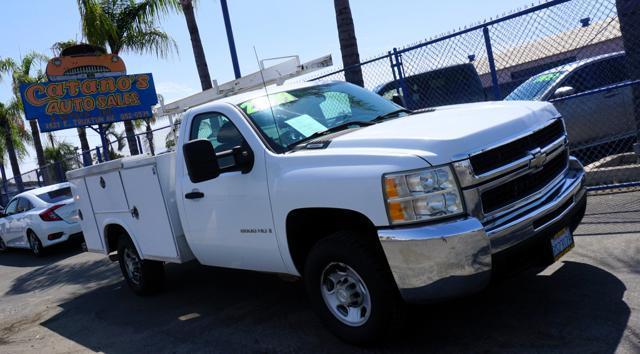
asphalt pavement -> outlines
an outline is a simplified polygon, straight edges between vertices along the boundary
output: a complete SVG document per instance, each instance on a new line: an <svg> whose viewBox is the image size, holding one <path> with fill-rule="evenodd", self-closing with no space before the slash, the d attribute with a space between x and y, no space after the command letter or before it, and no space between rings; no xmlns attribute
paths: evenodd
<svg viewBox="0 0 640 354"><path fill-rule="evenodd" d="M445 303L411 307L405 330L388 343L375 348L361 349L344 344L327 332L310 309L301 283L286 281L274 275L205 267L196 264L168 265L166 289L161 295L144 298L135 296L122 281L118 266L99 255L81 252L77 244L53 248L45 259L34 258L25 250L13 250L0 254L0 353L56 353L79 352L130 353L258 352L263 353L336 352L483 352L640 353L640 192L590 196L586 218L575 234L576 248L559 262L544 270L533 269L497 282L480 294Z"/></svg>

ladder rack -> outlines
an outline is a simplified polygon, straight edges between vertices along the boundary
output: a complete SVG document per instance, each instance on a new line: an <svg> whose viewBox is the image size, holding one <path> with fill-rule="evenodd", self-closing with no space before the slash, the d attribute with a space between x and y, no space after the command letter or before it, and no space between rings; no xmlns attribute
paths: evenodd
<svg viewBox="0 0 640 354"><path fill-rule="evenodd" d="M213 88L201 92L170 103L165 104L163 99L159 94L159 101L160 105L154 108L154 115L159 116L172 115L181 113L191 108L223 98L241 93L250 91L274 84L281 85L287 80L296 77L304 75L317 70L331 66L333 64L331 55L327 55L305 63L301 64L298 56L285 57L265 59L260 62L261 71L256 72L232 81L219 85L215 79L213 82ZM270 60L283 59L291 58L280 63L264 69L264 62Z"/></svg>

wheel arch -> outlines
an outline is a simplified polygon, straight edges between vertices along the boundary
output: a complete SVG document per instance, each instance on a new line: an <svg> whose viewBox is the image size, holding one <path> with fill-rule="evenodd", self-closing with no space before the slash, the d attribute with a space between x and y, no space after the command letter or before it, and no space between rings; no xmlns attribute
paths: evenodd
<svg viewBox="0 0 640 354"><path fill-rule="evenodd" d="M142 254L138 244L133 236L132 238L133 234L127 226L117 222L113 221L114 222L105 222L103 229L103 241L105 246L105 250L107 254L117 251L120 238L125 237L129 238L136 249L138 253L142 258Z"/></svg>
<svg viewBox="0 0 640 354"><path fill-rule="evenodd" d="M382 251L375 226L369 218L360 212L348 209L332 208L301 208L290 211L286 218L286 238L290 257L299 274L303 274L306 258L313 247L320 240L329 236L338 231L345 230L358 231L358 235L375 245L375 247Z"/></svg>

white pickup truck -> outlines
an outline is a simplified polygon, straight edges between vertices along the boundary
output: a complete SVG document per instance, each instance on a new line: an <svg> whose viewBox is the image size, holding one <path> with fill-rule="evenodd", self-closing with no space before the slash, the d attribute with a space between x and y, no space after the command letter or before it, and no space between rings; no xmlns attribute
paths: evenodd
<svg viewBox="0 0 640 354"><path fill-rule="evenodd" d="M422 112L410 112L371 92L344 82L319 82L271 87L268 97L264 89L217 100L188 110L181 120L177 151L153 157L124 158L67 173L80 211L81 223L88 250L118 258L125 280L136 293L147 294L158 290L162 283L164 262L182 263L194 259L205 265L302 276L315 312L334 333L348 342L361 343L383 338L400 318L403 302L426 302L468 294L486 287L495 269L528 258L549 265L573 247L572 233L584 215L586 203L583 166L568 154L564 122L551 104L538 102L491 102L438 108Z"/></svg>

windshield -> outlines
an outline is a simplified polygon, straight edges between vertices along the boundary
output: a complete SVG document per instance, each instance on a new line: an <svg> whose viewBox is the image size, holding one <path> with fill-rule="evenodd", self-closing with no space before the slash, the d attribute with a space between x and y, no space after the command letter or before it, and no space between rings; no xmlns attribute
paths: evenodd
<svg viewBox="0 0 640 354"><path fill-rule="evenodd" d="M532 77L517 88L509 95L504 100L540 100L545 92L554 85L557 79L563 75L567 71L556 71L558 72L545 73Z"/></svg>
<svg viewBox="0 0 640 354"><path fill-rule="evenodd" d="M371 92L357 86L346 83L333 83L272 94L254 99L242 103L238 106L247 114L270 144L279 152L285 151L297 143L313 135L350 122L367 122L386 114L401 109L399 106Z"/></svg>

